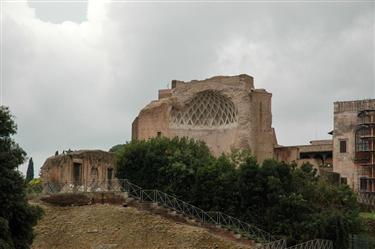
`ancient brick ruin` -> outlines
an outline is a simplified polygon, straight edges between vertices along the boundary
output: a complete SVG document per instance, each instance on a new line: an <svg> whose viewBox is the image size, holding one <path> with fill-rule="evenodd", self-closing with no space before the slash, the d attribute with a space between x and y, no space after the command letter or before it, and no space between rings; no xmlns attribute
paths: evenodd
<svg viewBox="0 0 375 249"><path fill-rule="evenodd" d="M261 161L267 158L272 158L277 141L272 125L271 104L271 94L263 89L255 89L253 82L253 77L246 75L237 76L220 76L200 81L185 82L181 81L172 81L172 89L164 89L159 91L159 99L152 102L143 109L133 123L132 134L132 139L146 139L157 136L176 137L189 137L200 140L205 141L215 156L225 152L229 152L233 149L249 149Z"/></svg>
<svg viewBox="0 0 375 249"><path fill-rule="evenodd" d="M54 188L62 187L67 189L58 189L58 191L69 192L73 190L72 188L82 186L88 187L90 191L97 190L102 190L106 188L106 185L111 184L111 182L115 177L115 155L114 153L97 150L80 150L78 151L72 151L50 157L46 160L41 169L40 175L46 187L56 187Z"/></svg>
<svg viewBox="0 0 375 249"><path fill-rule="evenodd" d="M337 173L338 180L349 185L356 190L366 192L375 192L375 160L374 156L375 144L375 100L366 100L335 102L334 107L334 129L331 133L334 139L312 141L307 145L283 146L277 143L276 135L272 125L271 100L272 94L263 89L255 89L252 76L243 74L236 76L218 76L203 80L195 80L188 82L173 80L171 89L165 89L159 90L159 98L142 109L132 124L132 139L147 139L158 136L175 137L188 137L206 142L213 154L218 155L229 152L234 149L249 149L261 163L264 159L271 158L282 161L293 162L300 166L307 161L322 172L330 172Z"/></svg>
<svg viewBox="0 0 375 249"><path fill-rule="evenodd" d="M187 82L173 80L170 89L159 90L159 99L153 101L143 108L133 122L132 127L132 139L147 139L160 136L171 137L188 137L203 141L207 144L213 154L217 156L223 153L228 153L235 149L249 149L259 162L271 158L281 161L294 162L298 165L309 162L322 173L333 173L339 182L347 184L357 191L369 193L375 193L375 99L369 100L334 102L334 130L329 133L334 137L328 140L316 140L307 145L281 146L277 142L275 131L272 126L272 118L271 105L272 94L263 89L258 89L254 87L253 77L243 74L236 76L218 76L203 80L195 80ZM115 157L113 153L101 151L77 151L48 158L41 169L41 176L44 182L63 182L90 183L107 181L114 178L114 167Z"/></svg>

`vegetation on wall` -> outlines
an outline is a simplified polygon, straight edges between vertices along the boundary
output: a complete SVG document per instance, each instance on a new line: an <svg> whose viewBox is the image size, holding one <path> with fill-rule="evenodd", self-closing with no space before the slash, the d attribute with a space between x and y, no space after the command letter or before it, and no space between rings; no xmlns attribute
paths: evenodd
<svg viewBox="0 0 375 249"><path fill-rule="evenodd" d="M31 206L27 203L25 189L25 180L16 168L25 161L26 152L10 137L16 133L16 125L8 108L0 105L0 249L10 249L15 248L20 249L29 248L33 238L32 228L36 223L41 214L41 209Z"/></svg>
<svg viewBox="0 0 375 249"><path fill-rule="evenodd" d="M346 186L335 186L323 181L316 175L316 171L308 163L299 168L292 164L267 159L261 166L250 153L238 151L216 158L211 155L208 148L204 143L185 138L155 138L145 141L133 141L112 150L118 154L117 167L117 177L127 179L147 189L155 188L176 196L190 203L208 211L221 211L258 226L276 235L287 238L289 243L295 243L317 238L333 240L336 248L347 248L349 233L356 233L359 228L359 209L357 205L355 194Z"/></svg>

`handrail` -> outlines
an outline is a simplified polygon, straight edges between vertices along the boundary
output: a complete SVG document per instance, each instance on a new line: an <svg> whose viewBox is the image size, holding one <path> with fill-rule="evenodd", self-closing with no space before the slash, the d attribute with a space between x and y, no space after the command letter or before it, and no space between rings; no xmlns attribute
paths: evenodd
<svg viewBox="0 0 375 249"><path fill-rule="evenodd" d="M311 240L300 244L289 247L287 249L311 249L315 248L324 249L333 249L333 245L332 241L328 240L316 239L315 240Z"/></svg>
<svg viewBox="0 0 375 249"><path fill-rule="evenodd" d="M269 243L266 243L262 245L261 249L280 249L278 248L289 249L286 246L286 240L282 239L280 240L276 240Z"/></svg>
<svg viewBox="0 0 375 249"><path fill-rule="evenodd" d="M211 216L215 218L215 223L219 225L223 225L228 228L232 230L235 230L239 228L243 231L246 231L244 235L249 236L250 234L250 239L261 238L263 242L264 241L274 241L278 240L269 233L255 226L251 225L236 218L228 215L224 213L220 212L212 211L206 212L212 215ZM237 232L241 233L241 230ZM252 236L251 235L254 235L254 237Z"/></svg>

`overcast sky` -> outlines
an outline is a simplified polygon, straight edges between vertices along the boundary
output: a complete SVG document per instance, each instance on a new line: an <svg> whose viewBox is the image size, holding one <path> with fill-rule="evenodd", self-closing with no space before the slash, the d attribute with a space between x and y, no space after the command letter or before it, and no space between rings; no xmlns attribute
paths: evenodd
<svg viewBox="0 0 375 249"><path fill-rule="evenodd" d="M18 3L6 2L2 4L2 55L3 104L9 106L16 117L18 128L17 141L34 160L37 175L45 159L57 150L97 148L107 150L113 145L128 141L131 136L131 124L141 108L157 97L157 90L168 86L172 79L186 80L203 79L216 75L235 75L245 73L253 76L256 88L264 88L273 94L273 122L280 145L308 144L310 140L331 138L327 133L333 128L333 101L375 98L374 73L375 13L374 2L358 2L250 3L105 3L98 0L89 0L88 3L42 3L30 2ZM22 165L21 170L25 171L26 165Z"/></svg>

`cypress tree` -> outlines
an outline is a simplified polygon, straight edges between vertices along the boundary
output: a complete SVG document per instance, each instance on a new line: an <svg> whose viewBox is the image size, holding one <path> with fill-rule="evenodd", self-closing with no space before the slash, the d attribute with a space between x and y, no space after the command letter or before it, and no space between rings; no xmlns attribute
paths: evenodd
<svg viewBox="0 0 375 249"><path fill-rule="evenodd" d="M31 157L29 160L26 176L26 180L27 184L29 182L33 179L34 179L34 167L33 160Z"/></svg>

